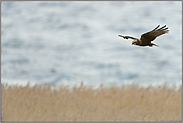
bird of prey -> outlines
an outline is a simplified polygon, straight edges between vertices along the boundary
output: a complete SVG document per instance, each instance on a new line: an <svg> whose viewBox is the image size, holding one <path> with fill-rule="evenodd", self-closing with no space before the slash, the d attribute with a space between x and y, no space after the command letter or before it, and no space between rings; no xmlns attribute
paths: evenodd
<svg viewBox="0 0 183 123"><path fill-rule="evenodd" d="M152 47L154 45L159 47L159 46L153 43L150 42L152 41L157 37L166 33L168 33L169 29L168 31L168 28L166 28L166 25L160 28L158 27L160 26L159 24L156 28L151 31L150 31L146 33L142 34L140 39L135 38L130 36L126 36L118 35L119 37L123 37L125 39L133 39L132 44L133 45L143 46L147 46Z"/></svg>

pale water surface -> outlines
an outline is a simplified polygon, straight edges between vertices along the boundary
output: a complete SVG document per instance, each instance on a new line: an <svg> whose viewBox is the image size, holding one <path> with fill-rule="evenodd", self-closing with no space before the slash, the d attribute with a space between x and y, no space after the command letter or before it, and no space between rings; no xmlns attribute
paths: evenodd
<svg viewBox="0 0 183 123"><path fill-rule="evenodd" d="M3 1L1 5L2 13L2 24L1 28L2 32L1 38L2 54L1 69L2 83L26 85L29 80L31 84L63 84L74 85L82 81L86 84L98 86L102 83L105 85L118 85L136 83L143 85L163 84L166 82L171 85L176 84L181 84L182 78L182 38L182 17L181 2L166 1L162 2L133 1L129 2L121 1L92 1L70 1L40 2L36 1L32 2L23 2ZM142 47L131 45L131 40L126 40L116 36L119 34L133 36L140 39L140 35L155 28L159 23L162 27L166 24L169 28L169 33L161 36L156 39L154 43L160 46L151 48L147 47Z"/></svg>

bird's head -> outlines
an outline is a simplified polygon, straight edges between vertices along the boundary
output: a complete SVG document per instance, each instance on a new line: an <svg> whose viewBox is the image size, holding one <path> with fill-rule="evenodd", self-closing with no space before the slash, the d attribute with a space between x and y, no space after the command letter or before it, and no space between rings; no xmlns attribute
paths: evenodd
<svg viewBox="0 0 183 123"><path fill-rule="evenodd" d="M132 45L140 45L141 42L138 40L134 40L132 43Z"/></svg>
<svg viewBox="0 0 183 123"><path fill-rule="evenodd" d="M137 41L133 41L132 44L133 45L137 45Z"/></svg>

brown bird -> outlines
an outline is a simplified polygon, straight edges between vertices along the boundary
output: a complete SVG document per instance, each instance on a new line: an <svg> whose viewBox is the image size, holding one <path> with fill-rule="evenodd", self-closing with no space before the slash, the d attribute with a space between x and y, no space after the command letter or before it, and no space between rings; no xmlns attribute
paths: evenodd
<svg viewBox="0 0 183 123"><path fill-rule="evenodd" d="M124 38L125 39L129 39L127 38L132 39L133 39L132 44L133 45L143 46L147 46L152 47L154 45L160 47L157 45L150 42L156 39L155 38L166 33L168 33L169 29L168 31L168 28L164 28L166 27L166 25L160 28L158 27L160 26L159 24L156 28L149 32L142 34L140 39L135 38L130 36L127 36L117 35Z"/></svg>

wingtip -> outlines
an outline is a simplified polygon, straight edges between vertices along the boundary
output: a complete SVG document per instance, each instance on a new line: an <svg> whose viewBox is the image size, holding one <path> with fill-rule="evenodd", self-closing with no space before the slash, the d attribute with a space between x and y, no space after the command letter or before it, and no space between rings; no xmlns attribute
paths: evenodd
<svg viewBox="0 0 183 123"><path fill-rule="evenodd" d="M154 31L159 28L160 25L158 25L155 29L151 30Z"/></svg>

